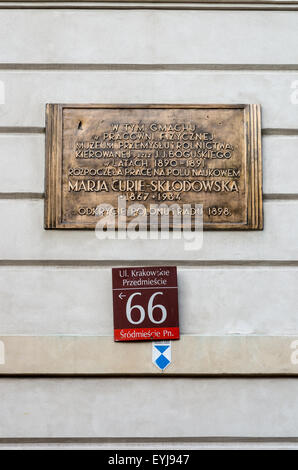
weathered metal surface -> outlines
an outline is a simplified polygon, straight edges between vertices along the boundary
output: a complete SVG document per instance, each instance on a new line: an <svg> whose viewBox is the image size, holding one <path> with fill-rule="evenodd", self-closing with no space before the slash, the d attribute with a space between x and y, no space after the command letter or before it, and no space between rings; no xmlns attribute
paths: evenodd
<svg viewBox="0 0 298 470"><path fill-rule="evenodd" d="M147 217L140 229L147 229L152 215L161 215L175 204L181 219L180 223L171 219L169 227L184 226L184 215L191 213L193 219L203 209L204 229L263 229L262 200L261 127L259 105L76 105L48 104L47 109L47 146L45 228L94 228L101 218L108 215L115 218L115 228L126 228L137 214ZM126 217L124 223L118 221L121 215Z"/></svg>

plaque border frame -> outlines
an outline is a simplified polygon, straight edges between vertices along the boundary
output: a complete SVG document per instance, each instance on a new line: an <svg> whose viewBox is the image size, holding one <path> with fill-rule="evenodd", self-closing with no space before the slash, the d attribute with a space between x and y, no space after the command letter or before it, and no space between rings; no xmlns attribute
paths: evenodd
<svg viewBox="0 0 298 470"><path fill-rule="evenodd" d="M94 224L88 224L66 223L62 222L61 203L62 189L58 190L62 185L62 180L63 122L63 110L67 108L84 109L110 109L143 109L173 109L244 109L244 123L246 150L246 161L247 169L246 173L248 190L247 195L247 218L246 223L220 223L216 222L204 224L204 230L263 230L263 207L262 186L263 182L262 165L261 122L261 106L257 104L69 104L54 104L46 103L46 151L44 229L94 229Z"/></svg>

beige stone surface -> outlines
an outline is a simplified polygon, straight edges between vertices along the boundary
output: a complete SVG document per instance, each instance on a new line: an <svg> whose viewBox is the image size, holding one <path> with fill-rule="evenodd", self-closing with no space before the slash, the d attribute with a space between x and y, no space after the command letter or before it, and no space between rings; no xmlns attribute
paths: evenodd
<svg viewBox="0 0 298 470"><path fill-rule="evenodd" d="M298 336L213 336L189 336L185 335L178 341L172 341L172 362L162 373L152 362L152 342L137 342L115 343L111 336L102 337L82 336L5 336L0 337L5 349L5 364L0 365L0 375L28 374L47 375L148 375L213 375L217 376L226 375L298 375Z"/></svg>

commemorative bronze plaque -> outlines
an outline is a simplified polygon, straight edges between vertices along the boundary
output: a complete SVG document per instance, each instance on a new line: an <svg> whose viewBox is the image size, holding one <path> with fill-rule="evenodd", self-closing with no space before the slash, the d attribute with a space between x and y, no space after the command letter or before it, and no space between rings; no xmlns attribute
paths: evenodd
<svg viewBox="0 0 298 470"><path fill-rule="evenodd" d="M255 104L245 105L92 105L48 104L46 111L46 183L45 228L66 229L92 229L101 218L110 211L119 212L119 199L127 208L132 205L142 208L149 222L151 207L169 208L174 205L189 210L194 217L193 207L201 204L204 229L222 229L259 230L263 228L262 193L261 132L260 106ZM134 218L134 212L127 212L127 224Z"/></svg>

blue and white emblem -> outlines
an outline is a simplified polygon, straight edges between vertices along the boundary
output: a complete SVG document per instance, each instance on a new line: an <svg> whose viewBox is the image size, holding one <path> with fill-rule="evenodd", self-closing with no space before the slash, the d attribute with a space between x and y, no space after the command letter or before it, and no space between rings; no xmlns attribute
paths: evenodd
<svg viewBox="0 0 298 470"><path fill-rule="evenodd" d="M165 370L167 366L171 365L171 342L167 341L161 341L157 342L153 342L152 345L152 360L153 364L157 366L161 371Z"/></svg>

